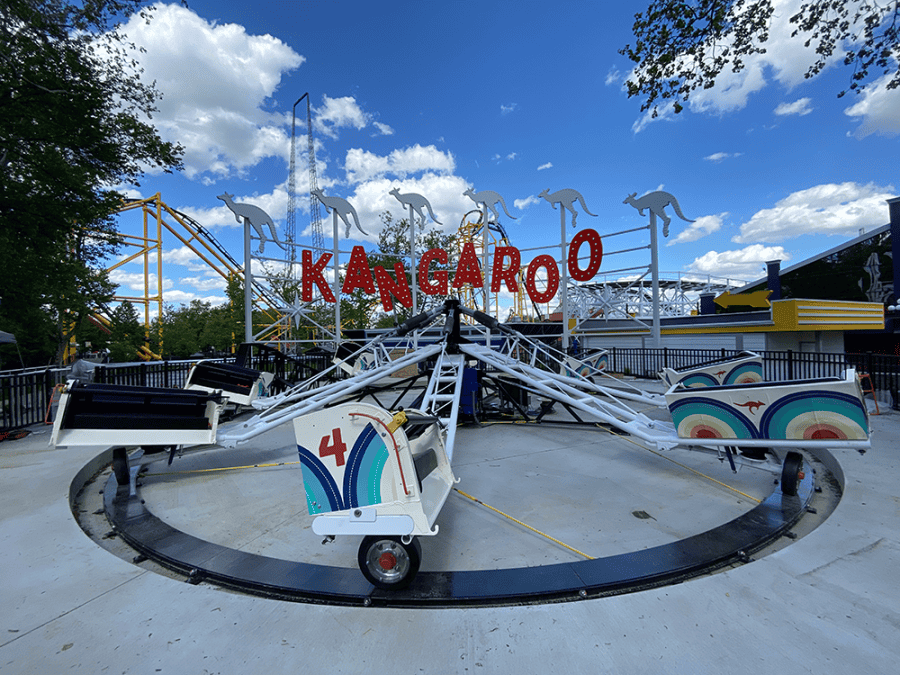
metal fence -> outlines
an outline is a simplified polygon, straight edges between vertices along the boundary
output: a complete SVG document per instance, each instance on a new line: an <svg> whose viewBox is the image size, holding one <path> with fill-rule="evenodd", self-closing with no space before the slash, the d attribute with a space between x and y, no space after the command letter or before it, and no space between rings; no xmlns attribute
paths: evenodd
<svg viewBox="0 0 900 675"><path fill-rule="evenodd" d="M875 390L889 394L894 408L900 407L900 357L873 353L858 354L846 353L812 353L788 351L758 351L763 360L763 376L766 381L778 381L824 377L841 377L846 367L855 367L859 373L867 373ZM65 382L69 369L47 369L0 372L0 432L45 422L56 386ZM722 349L712 350L629 348L609 348L609 371L653 380L663 367L682 368L708 361L736 356L740 351ZM147 363L98 365L94 371L94 381L101 383L170 388L182 388L194 361L164 361ZM263 359L250 364L254 369L271 371L274 364ZM317 368L327 367L327 359L323 355L321 363L309 363ZM210 359L222 363L233 362L233 358ZM278 376L292 378L293 372L282 372ZM309 373L297 372L296 376L303 380Z"/></svg>
<svg viewBox="0 0 900 675"><path fill-rule="evenodd" d="M183 388L191 368L197 361L163 361L125 364L106 364L97 366L94 372L93 381L97 383L164 388ZM219 363L233 362L232 358L207 359Z"/></svg>
<svg viewBox="0 0 900 675"><path fill-rule="evenodd" d="M191 368L197 361L193 360L123 364L112 364L98 365L94 371L93 381L98 383L137 386L172 388L183 388ZM286 382L293 382L306 379L331 365L331 356L325 353L319 354L304 354L301 359L276 360L268 351L251 355L250 361L246 366L260 371L271 372ZM235 357L202 359L216 363L235 363Z"/></svg>
<svg viewBox="0 0 900 675"><path fill-rule="evenodd" d="M50 402L56 386L65 382L70 369L47 368L45 369L31 369L20 371L9 371L0 373L0 431L6 431L44 422L48 415Z"/></svg>
<svg viewBox="0 0 900 675"><path fill-rule="evenodd" d="M763 361L763 380L773 382L788 380L827 377L841 377L847 367L853 367L861 374L868 374L875 390L888 393L892 396L895 407L899 404L897 395L900 388L900 356L871 353L815 353L787 350L783 351L757 351ZM609 349L609 371L654 380L662 368L666 367L675 369L687 367L709 361L737 356L740 350L712 349L699 350L685 349L620 348L614 347Z"/></svg>

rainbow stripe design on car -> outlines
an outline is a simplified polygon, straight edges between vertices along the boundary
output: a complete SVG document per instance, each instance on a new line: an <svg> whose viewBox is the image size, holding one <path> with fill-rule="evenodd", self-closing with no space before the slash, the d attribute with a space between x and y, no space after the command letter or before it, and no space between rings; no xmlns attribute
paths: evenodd
<svg viewBox="0 0 900 675"><path fill-rule="evenodd" d="M679 438L702 439L761 439L798 441L867 440L870 432L867 409L853 369L847 371L844 378L827 378L776 383L761 383L737 386L727 385L691 390L681 382L666 392L667 403Z"/></svg>
<svg viewBox="0 0 900 675"><path fill-rule="evenodd" d="M762 360L760 356L752 352L743 352L734 358L723 359L676 369L664 368L659 373L660 378L669 386L679 383L690 388L697 388L724 385L747 384L762 382Z"/></svg>
<svg viewBox="0 0 900 675"><path fill-rule="evenodd" d="M374 416L370 406L357 406L349 415L336 414L333 409L321 411L308 415L298 429L295 421L297 444L308 508L311 515L374 505L399 498L395 477L397 459L388 444L392 437L385 433L385 424L391 420L390 414L376 410ZM396 430L393 435L402 437L402 431Z"/></svg>
<svg viewBox="0 0 900 675"><path fill-rule="evenodd" d="M378 434L370 422L355 440L345 463L341 488L325 465L323 461L307 448L298 445L308 509L311 515L325 512L378 504L382 502L381 487L383 473L390 456L383 440Z"/></svg>
<svg viewBox="0 0 900 675"><path fill-rule="evenodd" d="M586 357L580 360L573 357L567 357L563 375L570 377L580 376L589 377L598 372L606 369L608 365L608 352L605 350L601 350Z"/></svg>

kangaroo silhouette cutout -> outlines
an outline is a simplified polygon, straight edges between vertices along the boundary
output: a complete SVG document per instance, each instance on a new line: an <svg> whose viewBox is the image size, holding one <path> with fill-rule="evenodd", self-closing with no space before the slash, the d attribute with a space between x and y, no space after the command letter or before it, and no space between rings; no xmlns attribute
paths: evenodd
<svg viewBox="0 0 900 675"><path fill-rule="evenodd" d="M636 193L630 194L622 203L629 204L636 208L642 217L644 214L644 209L648 209L663 220L663 235L667 237L669 226L671 220L666 214L664 210L666 206L671 205L678 216L686 222L695 222L684 216L675 197L669 193L662 191L656 191L647 194L635 200Z"/></svg>
<svg viewBox="0 0 900 675"><path fill-rule="evenodd" d="M426 219L422 209L425 208L433 221L438 224L442 224L436 217L433 212L430 204L424 196L413 193L399 193L399 188L394 188L388 192L394 196L403 204L411 208L416 212L424 225Z"/></svg>
<svg viewBox="0 0 900 675"><path fill-rule="evenodd" d="M577 199L583 209L588 215L597 216L588 210L582 195L577 191L573 189L562 189L552 193L545 189L538 195L550 203L554 210L556 209L556 204L560 204L562 208L568 210L572 215L572 226L576 226L577 213L574 208L574 203Z"/></svg>
<svg viewBox="0 0 900 675"><path fill-rule="evenodd" d="M482 191L475 193L470 187L462 194L469 197L477 204L484 204L494 215L495 220L499 220L499 214L496 208L498 202L501 204L504 211L509 218L516 219L507 210L504 200L497 192L489 190Z"/></svg>
<svg viewBox="0 0 900 675"><path fill-rule="evenodd" d="M346 225L345 237L349 238L351 229L351 223L348 216L352 215L355 226L366 236L369 234L360 227L358 216L353 206L345 199L338 197L329 197L324 195L320 189L316 188L310 192L325 206L329 213L335 212Z"/></svg>
<svg viewBox="0 0 900 675"><path fill-rule="evenodd" d="M216 197L225 202L226 206L233 212L238 223L243 223L242 218L256 229L260 240L259 253L263 253L265 244L267 240L263 229L263 225L267 225L276 244L284 250L286 250L285 246L279 241L274 223L270 216L262 209L254 205L243 203L237 203L233 202L234 195L226 192Z"/></svg>

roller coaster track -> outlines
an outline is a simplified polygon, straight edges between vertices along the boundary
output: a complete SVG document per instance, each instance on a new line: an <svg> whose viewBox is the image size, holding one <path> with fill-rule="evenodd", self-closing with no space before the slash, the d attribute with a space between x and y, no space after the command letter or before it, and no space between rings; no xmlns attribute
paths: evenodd
<svg viewBox="0 0 900 675"><path fill-rule="evenodd" d="M143 256L145 278L149 277L149 253L155 249L158 257L158 278L162 278L162 230L166 229L224 279L244 278L244 269L207 228L190 216L168 206L158 193L146 199L125 201L116 213L120 214L140 209L144 218L143 236L119 232L118 235L126 246L137 247L138 251L126 257L107 269L111 271ZM272 290L256 278L252 278L252 290L258 307L277 325L282 319L284 302L279 300ZM149 308L152 301L157 301L160 315L163 310L162 291L158 286L156 295L150 295L149 283L145 283L144 297L133 297L115 296L115 300L128 300L145 306L145 328L149 330ZM149 235L151 218L156 224L156 236Z"/></svg>
<svg viewBox="0 0 900 675"><path fill-rule="evenodd" d="M468 212L464 215L457 233L460 253L466 242L474 243L479 260L483 257L484 247L510 246L512 245L504 227L498 221L489 221L487 227L483 225L484 215L480 210L476 209ZM518 290L513 295L514 304L511 312L522 321L542 321L546 319L538 305L525 296L525 270L521 269L518 274ZM476 307L479 303L487 312L486 304L497 306L496 295L490 303L483 298L488 292L487 288L482 291L482 303L477 301L475 289L465 285L460 294L464 305ZM477 220L469 220L472 215L477 215ZM499 240L494 237L494 231L499 235ZM469 322L468 316L465 321Z"/></svg>

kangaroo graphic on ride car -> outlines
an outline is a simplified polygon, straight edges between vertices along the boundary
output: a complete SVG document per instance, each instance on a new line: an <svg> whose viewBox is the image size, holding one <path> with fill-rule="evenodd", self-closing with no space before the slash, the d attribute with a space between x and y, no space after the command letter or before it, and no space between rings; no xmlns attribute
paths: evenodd
<svg viewBox="0 0 900 675"><path fill-rule="evenodd" d="M739 407L747 407L750 414L755 414L756 410L757 410L762 406L767 405L761 401L749 401L745 403L735 403L733 404Z"/></svg>

